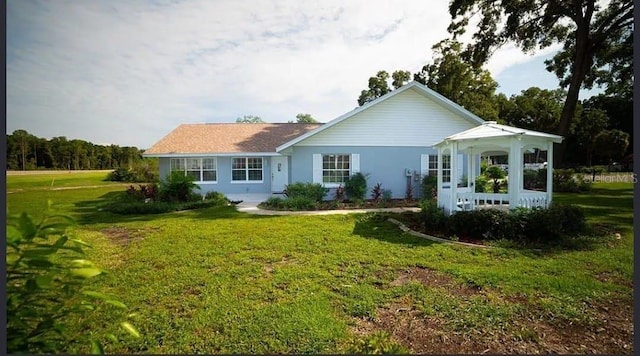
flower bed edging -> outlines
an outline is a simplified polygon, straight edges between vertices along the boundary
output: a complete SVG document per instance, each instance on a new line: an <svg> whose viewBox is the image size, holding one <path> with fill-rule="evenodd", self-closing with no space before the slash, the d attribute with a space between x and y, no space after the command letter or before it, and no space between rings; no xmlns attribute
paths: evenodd
<svg viewBox="0 0 640 356"><path fill-rule="evenodd" d="M493 248L492 246L480 245L450 240L436 237L428 235L412 230L405 225L401 222L397 220L392 218L388 218L388 221L396 225L404 232L406 232L414 236L426 239L437 242L455 244L464 246L468 247L483 248Z"/></svg>

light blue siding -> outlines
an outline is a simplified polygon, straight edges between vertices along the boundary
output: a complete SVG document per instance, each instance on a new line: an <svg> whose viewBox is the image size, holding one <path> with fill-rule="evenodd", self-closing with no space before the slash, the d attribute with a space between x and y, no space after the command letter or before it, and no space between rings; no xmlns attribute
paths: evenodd
<svg viewBox="0 0 640 356"><path fill-rule="evenodd" d="M360 172L368 175L368 192L366 197L369 198L371 189L379 182L383 189L391 190L393 198L404 198L406 193L408 178L405 174L405 169L410 169L418 174L419 179L415 181L415 176L410 177L413 186L414 198L422 195L420 187L421 183L421 154L437 155L437 151L429 147L367 147L359 146L355 147L343 146L294 146L291 157L291 182L313 182L313 154L360 154ZM325 198L333 199L336 190L332 188ZM466 157L464 167L466 175Z"/></svg>
<svg viewBox="0 0 640 356"><path fill-rule="evenodd" d="M200 183L196 182L200 187L199 193L204 194L210 191L217 191L227 195L231 194L236 195L267 194L271 194L271 178L270 157L263 157L263 179L262 183L247 183L231 182L231 166L232 158L237 157L246 157L241 155L231 157L216 157L217 161L217 183L210 183L206 182ZM170 158L159 158L159 172L161 177L165 177L169 173L170 167ZM201 158L215 157L214 155Z"/></svg>

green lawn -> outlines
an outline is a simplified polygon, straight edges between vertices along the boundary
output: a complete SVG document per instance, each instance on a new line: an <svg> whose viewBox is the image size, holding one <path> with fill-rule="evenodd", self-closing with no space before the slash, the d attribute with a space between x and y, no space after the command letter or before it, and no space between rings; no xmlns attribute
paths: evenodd
<svg viewBox="0 0 640 356"><path fill-rule="evenodd" d="M151 216L125 217L97 211L96 203L124 187L110 186L62 191L25 191L7 194L10 212L26 211L40 217L49 198L55 202L59 210L75 215L80 223L72 233L94 245L89 257L112 272L93 282L93 287L119 296L135 315L133 320L144 336L140 339L129 339L111 324L126 312L97 313L79 322L75 332L86 333L85 324L94 332L114 331L123 335L124 343L106 343L107 353L332 353L348 351L350 343L379 329L391 335L393 341L414 352L541 352L585 352L632 353L632 335L626 322L612 320L632 315L633 226L632 184L598 184L591 194L556 194L557 201L582 205L593 222L613 224L622 235L621 239L610 238L590 250L542 252L531 250L498 249L484 250L434 243L412 237L386 221L367 215L289 216L255 216L237 212L232 206ZM71 344L69 351L87 352L86 345ZM12 176L7 183L19 188Z"/></svg>

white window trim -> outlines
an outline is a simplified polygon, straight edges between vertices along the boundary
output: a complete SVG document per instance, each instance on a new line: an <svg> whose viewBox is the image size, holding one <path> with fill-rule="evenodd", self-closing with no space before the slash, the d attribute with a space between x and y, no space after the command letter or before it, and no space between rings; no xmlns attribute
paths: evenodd
<svg viewBox="0 0 640 356"><path fill-rule="evenodd" d="M244 156L240 157L232 157L230 162L231 168L231 179L230 184L264 184L264 173L265 175L264 168L265 166L263 157L257 157ZM248 159L251 158L259 158L261 161L262 180L249 180L249 172ZM233 163L234 159L245 159L245 168L244 168L246 175L246 180L233 180L233 170L234 172ZM250 169L253 170L258 170L256 169ZM240 170L239 168L235 170Z"/></svg>
<svg viewBox="0 0 640 356"><path fill-rule="evenodd" d="M171 161L175 159L181 161L182 168L180 171L184 172L185 177L188 171L187 166L187 159L199 159L200 175L200 180L195 180L194 183L201 184L218 184L218 176L217 161L217 157L171 157L169 163L169 173L173 172ZM201 180L205 171L216 171L216 180L212 181L205 181ZM203 170L203 159L213 159L214 163L214 170Z"/></svg>
<svg viewBox="0 0 640 356"><path fill-rule="evenodd" d="M319 154L313 154L313 182L322 184L323 188L337 188L344 185L344 183L328 182L323 182L323 172L324 170L322 165L323 161L323 156L328 155L342 155L349 156L349 176L354 174L360 172L360 154L338 153L321 153Z"/></svg>

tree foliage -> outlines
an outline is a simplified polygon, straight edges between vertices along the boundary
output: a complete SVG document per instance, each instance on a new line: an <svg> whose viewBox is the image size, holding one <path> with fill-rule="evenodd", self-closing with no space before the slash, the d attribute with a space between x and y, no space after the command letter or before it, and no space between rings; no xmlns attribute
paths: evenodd
<svg viewBox="0 0 640 356"><path fill-rule="evenodd" d="M70 321L81 319L91 313L102 311L106 305L124 310L128 307L116 298L99 292L87 289L84 285L86 280L100 276L104 271L86 259L84 249L89 245L68 235L67 230L75 222L69 217L48 212L40 223L35 223L26 213L16 216L8 215L6 228L7 324L7 339L6 352L11 353L51 353L70 352L66 347L78 335L71 335L68 328ZM84 332L83 341L90 345L91 351L101 353L105 351L97 338L89 332ZM140 336L138 331L129 322L125 321L120 324L126 331L136 337ZM100 336L117 341L117 337L112 334Z"/></svg>
<svg viewBox="0 0 640 356"><path fill-rule="evenodd" d="M545 132L554 132L559 121L562 110L563 101L566 94L562 89L550 90L532 87L522 91L520 95L513 95L509 100L511 104L501 112L501 117L505 120L508 125Z"/></svg>
<svg viewBox="0 0 640 356"><path fill-rule="evenodd" d="M98 145L79 139L68 140L65 136L55 137L49 140L37 137L24 130L17 130L7 136L7 170L61 169L73 170L92 169L112 169L120 167L132 168L137 163L143 161L142 155L143 151L135 147L112 145Z"/></svg>
<svg viewBox="0 0 640 356"><path fill-rule="evenodd" d="M603 7L597 0L548 1L544 0L503 0L499 1L481 0L452 0L449 7L452 20L448 30L456 37L464 33L471 17L476 15L480 18L476 31L473 35L473 43L466 48L463 54L464 58L477 68L484 64L496 49L509 42L513 42L525 52L532 52L539 48L545 48L558 43L564 47L551 59L546 62L547 69L555 73L559 79L561 87L568 88L561 116L555 131L561 135L567 135L578 104L580 88L589 88L596 84L605 85L609 92L629 92L633 78L632 72L633 2L629 0L612 0ZM565 146L561 145L557 152L557 163L562 161Z"/></svg>
<svg viewBox="0 0 640 356"><path fill-rule="evenodd" d="M389 81L390 77L387 71L381 70L374 76L369 78L368 85L368 89L362 90L358 100L359 107L382 96L392 91L389 85ZM397 70L391 74L393 88L398 89L411 79L411 74L409 71Z"/></svg>
<svg viewBox="0 0 640 356"><path fill-rule="evenodd" d="M424 84L454 102L462 106L483 119L496 121L498 119L499 107L494 93L498 86L497 82L493 79L488 71L471 65L463 60L462 54L461 43L454 40L443 40L432 47L435 59L433 63L425 65L420 72L414 75L414 80Z"/></svg>
<svg viewBox="0 0 640 356"><path fill-rule="evenodd" d="M236 120L236 123L264 123L264 121L260 118L262 117L251 115L246 115L241 118L239 116Z"/></svg>
<svg viewBox="0 0 640 356"><path fill-rule="evenodd" d="M319 122L310 115L311 114L300 113L296 115L296 122L299 123L317 123Z"/></svg>

